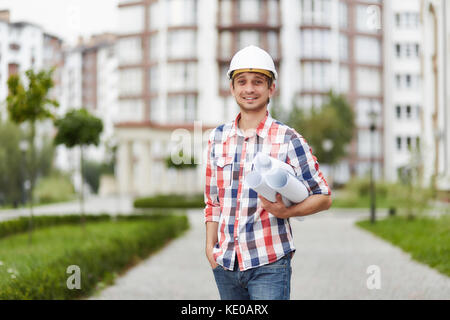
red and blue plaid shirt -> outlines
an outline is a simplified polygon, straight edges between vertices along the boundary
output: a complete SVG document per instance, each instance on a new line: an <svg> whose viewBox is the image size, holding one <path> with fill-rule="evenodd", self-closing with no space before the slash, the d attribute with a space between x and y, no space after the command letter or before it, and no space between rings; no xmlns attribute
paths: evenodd
<svg viewBox="0 0 450 320"><path fill-rule="evenodd" d="M330 195L331 191L319 168L319 163L304 138L293 129L275 120L268 113L251 137L244 137L237 125L240 115L232 122L219 126L212 131L208 143L208 153L206 169L205 204L205 223L211 221L218 222L218 241L213 248L213 255L217 263L227 269L232 270L237 256L241 271L267 264L274 262L291 252L295 251L289 219L280 219L263 209L255 191L245 186L243 182L246 176L252 169L252 161L257 152L263 152L269 155L287 163L293 167L297 177L305 181L311 194L321 194Z"/></svg>

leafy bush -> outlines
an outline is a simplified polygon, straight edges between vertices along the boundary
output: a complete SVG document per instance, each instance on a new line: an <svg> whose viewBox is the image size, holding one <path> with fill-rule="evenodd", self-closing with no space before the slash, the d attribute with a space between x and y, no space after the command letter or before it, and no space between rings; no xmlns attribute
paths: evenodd
<svg viewBox="0 0 450 320"><path fill-rule="evenodd" d="M108 277L115 272L119 272L128 266L164 245L170 239L175 237L188 228L187 216L163 215L120 216L117 221L102 221L87 223L84 230L78 226L64 225L41 229L35 232L33 236L33 245L29 246L27 242L27 234L21 234L2 239L0 245L0 256L2 260L0 267L0 299L70 299L86 297L92 293L98 282ZM67 281L70 275L65 272L70 265L78 265L81 272L81 289L69 290L67 286ZM57 219L61 217L52 217Z"/></svg>
<svg viewBox="0 0 450 320"><path fill-rule="evenodd" d="M184 209L191 208L205 208L204 198L203 194L191 195L193 196L185 195L170 194L168 195L157 195L153 197L139 198L134 201L134 208L180 208Z"/></svg>
<svg viewBox="0 0 450 320"><path fill-rule="evenodd" d="M36 203L44 204L58 202L69 201L75 199L76 197L75 189L74 188L69 177L63 174L59 173L54 173L49 176L39 179L36 186L34 191L34 195Z"/></svg>
<svg viewBox="0 0 450 320"><path fill-rule="evenodd" d="M102 174L114 174L114 163L102 163L94 161L84 161L83 166L83 175L85 180L89 185L94 193L98 193L98 191L100 184L100 178Z"/></svg>
<svg viewBox="0 0 450 320"><path fill-rule="evenodd" d="M46 227L61 225L66 224L76 224L80 222L80 215L63 215L59 216L33 216L33 229L40 229ZM0 238L28 231L29 217L18 217L20 218L5 221L0 223ZM109 220L112 217L106 214L100 215L90 215L86 216L87 221L93 222Z"/></svg>

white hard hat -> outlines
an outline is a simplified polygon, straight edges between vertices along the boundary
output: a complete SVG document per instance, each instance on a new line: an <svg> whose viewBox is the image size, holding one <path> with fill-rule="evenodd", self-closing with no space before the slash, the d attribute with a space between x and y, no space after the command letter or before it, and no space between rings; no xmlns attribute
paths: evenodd
<svg viewBox="0 0 450 320"><path fill-rule="evenodd" d="M256 72L267 71L265 72L261 72L270 75L270 72L273 76L273 79L276 80L278 76L275 67L273 60L267 52L260 48L253 45L251 45L242 49L235 54L231 60L229 69L226 75L231 79L234 71L242 69L251 72Z"/></svg>

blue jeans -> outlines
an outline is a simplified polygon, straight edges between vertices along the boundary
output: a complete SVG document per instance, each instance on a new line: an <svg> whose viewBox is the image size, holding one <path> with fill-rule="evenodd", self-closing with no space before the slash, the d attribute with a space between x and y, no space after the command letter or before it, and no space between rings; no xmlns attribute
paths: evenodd
<svg viewBox="0 0 450 320"><path fill-rule="evenodd" d="M233 271L225 269L220 265L213 269L215 280L222 300L290 300L291 262L291 254L289 253L282 258L272 263L240 272L236 257L235 267Z"/></svg>

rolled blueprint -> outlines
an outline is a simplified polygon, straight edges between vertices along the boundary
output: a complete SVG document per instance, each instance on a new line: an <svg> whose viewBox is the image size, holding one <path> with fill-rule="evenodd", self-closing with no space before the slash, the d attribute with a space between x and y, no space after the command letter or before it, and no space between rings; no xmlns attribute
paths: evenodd
<svg viewBox="0 0 450 320"><path fill-rule="evenodd" d="M272 202L276 202L276 191L270 188L267 184L263 176L257 171L252 171L246 176L245 181L247 186L255 191L260 195ZM283 197L282 198L284 205L287 207L291 206L292 204L287 198Z"/></svg>
<svg viewBox="0 0 450 320"><path fill-rule="evenodd" d="M306 199L309 195L309 192L305 185L294 176L295 175L290 174L285 170L281 168L274 168L267 172L264 177L268 187L279 193L283 196L289 200L294 203L299 203Z"/></svg>
<svg viewBox="0 0 450 320"><path fill-rule="evenodd" d="M275 158L269 156L261 152L258 152L255 157L253 161L254 166L255 170L262 174L266 173L272 169L275 168L283 168L292 174L296 174L295 173L293 169L290 165Z"/></svg>

